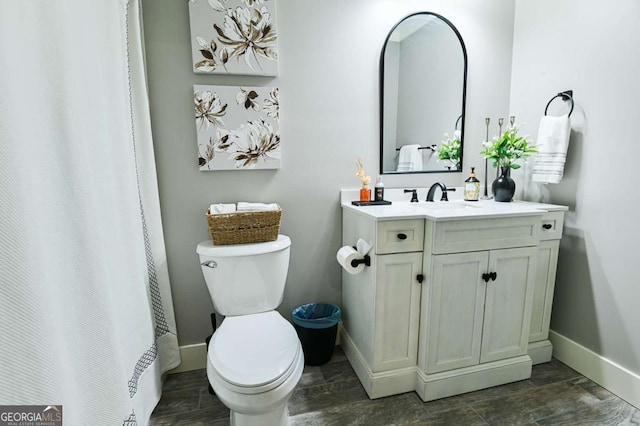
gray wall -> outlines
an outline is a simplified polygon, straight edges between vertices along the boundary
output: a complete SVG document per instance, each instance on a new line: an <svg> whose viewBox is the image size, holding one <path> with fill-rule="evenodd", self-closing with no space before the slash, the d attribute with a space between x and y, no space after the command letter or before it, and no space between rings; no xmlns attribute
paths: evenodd
<svg viewBox="0 0 640 426"><path fill-rule="evenodd" d="M511 110L525 124L524 130L535 138L538 124L548 100L560 91L573 88L576 104L572 117L572 132L564 178L559 185L548 185L546 190L535 187L528 188L528 196L536 198L540 194L553 202L570 206L561 247L551 326L553 330L639 375L640 373L640 273L638 267L640 228L637 221L640 199L636 193L640 147L638 139L638 124L640 120L640 25L640 3L635 0L620 0L613 3L593 0L544 0L534 1L517 0L515 21ZM556 99L548 111L557 114L569 109Z"/></svg>
<svg viewBox="0 0 640 426"><path fill-rule="evenodd" d="M467 144L465 148L465 170L485 163L478 154L484 134L484 117L508 116L514 2L501 0L404 0L324 0L320 1L278 0L279 74L277 78L196 75L191 70L187 0L143 0L146 53L150 93L151 113L166 245L180 344L201 343L210 332L208 316L212 308L195 253L195 244L208 238L204 212L210 202L259 201L277 201L284 209L281 232L293 238L292 254L285 296L280 311L288 318L294 306L311 301L326 301L340 304L341 297L341 273L334 256L342 241L339 189L359 187L354 160L361 156L368 173L373 177L378 174L379 154L378 68L380 51L387 33L395 23L408 14L420 11L438 12L453 22L466 42L469 56ZM245 85L272 85L280 88L281 109L282 167L279 171L242 171L198 172L192 84ZM468 174L385 176L387 187L428 186L438 180L459 187Z"/></svg>

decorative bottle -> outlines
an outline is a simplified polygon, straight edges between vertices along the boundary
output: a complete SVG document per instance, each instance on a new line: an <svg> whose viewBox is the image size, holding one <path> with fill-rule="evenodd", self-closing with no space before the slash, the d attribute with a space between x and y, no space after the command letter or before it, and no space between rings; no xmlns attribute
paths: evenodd
<svg viewBox="0 0 640 426"><path fill-rule="evenodd" d="M360 201L363 202L370 202L371 200L371 190L366 183L363 183L362 187L360 190Z"/></svg>
<svg viewBox="0 0 640 426"><path fill-rule="evenodd" d="M477 178L475 172L475 167L471 167L471 173L468 179L465 180L464 191L464 201L478 201L480 193L480 182Z"/></svg>
<svg viewBox="0 0 640 426"><path fill-rule="evenodd" d="M375 186L374 201L383 201L384 197L384 185L382 181L382 177L378 175L377 180Z"/></svg>

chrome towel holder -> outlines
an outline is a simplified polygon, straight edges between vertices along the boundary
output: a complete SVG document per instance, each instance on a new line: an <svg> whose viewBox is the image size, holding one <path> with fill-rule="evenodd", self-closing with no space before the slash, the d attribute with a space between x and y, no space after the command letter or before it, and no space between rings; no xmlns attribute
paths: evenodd
<svg viewBox="0 0 640 426"><path fill-rule="evenodd" d="M569 112L568 115L570 117L573 110L574 109L573 90L568 90L561 92L556 95L550 99L545 108L544 116L545 115L546 116L549 105L557 98L560 98L564 101L571 101L571 107Z"/></svg>

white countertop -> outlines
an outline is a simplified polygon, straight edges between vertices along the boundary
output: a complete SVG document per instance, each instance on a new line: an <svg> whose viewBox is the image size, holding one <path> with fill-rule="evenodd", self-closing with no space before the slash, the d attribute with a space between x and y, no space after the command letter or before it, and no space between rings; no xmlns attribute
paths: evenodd
<svg viewBox="0 0 640 426"><path fill-rule="evenodd" d="M345 190L341 191L342 208L351 210L357 213L379 220L409 219L424 218L432 220L461 220L473 218L486 218L540 215L546 212L555 211L565 211L569 208L565 206L522 201L504 202L497 202L493 200L465 201L458 199L446 202L437 201L433 202L420 201L416 203L411 203L406 200L407 196L401 192L397 192L393 189L385 191L385 199L391 199L392 205L372 206L353 206L350 201L358 200L358 192L353 190ZM405 198L399 201L392 200L399 197Z"/></svg>

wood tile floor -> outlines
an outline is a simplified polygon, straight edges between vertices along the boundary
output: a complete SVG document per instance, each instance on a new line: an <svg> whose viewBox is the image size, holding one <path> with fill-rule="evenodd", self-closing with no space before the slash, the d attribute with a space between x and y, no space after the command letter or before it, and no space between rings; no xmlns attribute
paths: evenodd
<svg viewBox="0 0 640 426"><path fill-rule="evenodd" d="M426 403L413 392L374 400L369 399L341 350L338 346L330 363L319 367L306 367L300 382L289 402L289 409L292 426L311 425L315 426L378 425L577 425L640 425L640 410L627 403L555 359L548 363L534 366L531 379ZM207 391L207 381L205 369L168 376L163 387L163 395L151 418L151 426L178 425L229 425L228 409Z"/></svg>

